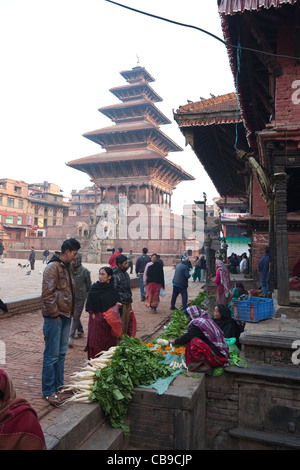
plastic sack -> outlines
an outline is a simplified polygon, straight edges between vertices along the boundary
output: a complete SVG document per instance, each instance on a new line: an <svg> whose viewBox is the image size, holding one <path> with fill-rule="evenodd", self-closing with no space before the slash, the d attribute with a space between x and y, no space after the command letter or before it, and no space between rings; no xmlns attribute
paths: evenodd
<svg viewBox="0 0 300 470"><path fill-rule="evenodd" d="M111 332L113 336L117 337L121 337L123 333L122 330L122 322L118 306L114 306L102 314L104 318L111 328Z"/></svg>

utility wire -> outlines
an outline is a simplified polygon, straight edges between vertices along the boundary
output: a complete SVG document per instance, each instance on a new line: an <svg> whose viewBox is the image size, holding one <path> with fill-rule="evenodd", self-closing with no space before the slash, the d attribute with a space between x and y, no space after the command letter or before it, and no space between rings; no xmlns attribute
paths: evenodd
<svg viewBox="0 0 300 470"><path fill-rule="evenodd" d="M173 24L197 30L206 34L217 40L226 46L251 52L259 53L262 54L278 58L284 58L299 61L300 57L295 57L286 55L282 55L264 51L246 47L239 45L235 45L231 44L224 40L223 40L214 34L208 31L196 26L183 23L163 17L139 10L126 5L121 4L112 0L104 0L118 6L140 14L164 21Z"/></svg>

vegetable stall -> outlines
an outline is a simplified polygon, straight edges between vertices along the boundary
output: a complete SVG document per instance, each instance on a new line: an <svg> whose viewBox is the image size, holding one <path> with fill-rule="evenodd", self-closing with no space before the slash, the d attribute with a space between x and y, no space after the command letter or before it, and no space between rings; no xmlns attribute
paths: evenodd
<svg viewBox="0 0 300 470"><path fill-rule="evenodd" d="M126 422L128 407L132 399L135 387L155 387L160 394L166 389L175 377L185 369L184 353L185 347L171 347L168 339L177 337L185 332L188 324L188 319L182 310L176 309L172 312L171 320L160 335L147 342L142 342L139 338L123 335L117 346L111 348L107 351L103 351L96 357L87 361L84 367L71 375L73 382L66 386L65 390L73 391L73 395L66 402L85 403L99 403L105 415L113 427L122 429L125 435L129 434L130 430Z"/></svg>

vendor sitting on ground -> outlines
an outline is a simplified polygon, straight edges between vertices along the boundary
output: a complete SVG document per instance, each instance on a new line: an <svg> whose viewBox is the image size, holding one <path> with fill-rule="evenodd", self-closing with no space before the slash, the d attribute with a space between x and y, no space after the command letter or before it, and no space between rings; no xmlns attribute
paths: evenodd
<svg viewBox="0 0 300 470"><path fill-rule="evenodd" d="M186 309L186 312L191 319L189 324L187 333L174 340L171 340L170 343L176 345L186 345L185 355L186 365L189 371L205 373L212 375L214 367L218 367L225 366L230 364L229 349L222 331L219 327L208 315L204 310L197 306L191 306Z"/></svg>
<svg viewBox="0 0 300 470"><path fill-rule="evenodd" d="M240 293L240 296L247 296L248 299L249 292L245 289L244 284L240 282L236 282L236 289L238 289ZM246 298L244 297L242 297L242 299L239 300L243 300Z"/></svg>
<svg viewBox="0 0 300 470"><path fill-rule="evenodd" d="M292 269L292 274L293 278L290 280L289 285L289 289L292 290L300 290L300 258L299 258L294 265Z"/></svg>
<svg viewBox="0 0 300 470"><path fill-rule="evenodd" d="M231 311L231 315L234 316L233 307L233 303L238 300L246 300L249 298L249 294L247 290L245 289L243 284L239 282L237 282L232 294L232 298L228 305Z"/></svg>
<svg viewBox="0 0 300 470"><path fill-rule="evenodd" d="M241 346L239 340L241 332L241 328L237 321L232 317L230 308L224 305L219 304L215 306L214 315L214 321L224 333L224 337L228 339L231 338L236 338L236 346L241 350Z"/></svg>

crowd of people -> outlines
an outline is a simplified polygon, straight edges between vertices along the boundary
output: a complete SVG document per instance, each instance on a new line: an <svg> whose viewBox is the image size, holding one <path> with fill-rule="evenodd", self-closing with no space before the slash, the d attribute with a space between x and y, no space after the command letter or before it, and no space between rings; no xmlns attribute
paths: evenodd
<svg viewBox="0 0 300 470"><path fill-rule="evenodd" d="M228 258L229 271L233 274L248 274L249 272L249 259L246 253L245 252L240 255L238 255L235 253L231 253L231 254Z"/></svg>
<svg viewBox="0 0 300 470"><path fill-rule="evenodd" d="M68 347L73 347L74 338L84 335L80 318L83 311L89 312L88 329L85 349L88 359L93 358L100 352L118 344L120 337L124 334L136 336L136 321L132 308L132 293L128 268L132 272L133 253L129 251L129 256L125 256L121 247L113 252L109 260L110 266L102 266L99 271L99 280L92 284L89 270L82 265L81 245L77 239L71 238L63 242L60 252L56 252L48 262L43 273L42 290L42 304L44 347L42 374L42 396L52 405L60 405L66 398L64 392L64 367L65 357ZM189 279L205 281L205 256L196 257L193 267L186 251L175 269L172 281L171 310L175 310L177 297L181 296L181 308L190 320L185 334L170 341L172 345L186 345L185 352L186 365L190 371L211 374L214 368L225 366L230 363L229 348L225 338L235 338L236 346L240 348L239 338L244 326L235 320L231 307L232 301L248 298L248 292L242 283L237 282L233 285L228 267L220 260L216 260L216 275L214 280L217 290L215 311L212 317L200 307L188 305L188 285ZM41 449L45 448L45 442L35 412L26 401L16 398L12 383L5 371L0 370L0 450L2 434L6 437L2 448L16 448ZM147 248L143 248L142 253L136 260L135 271L139 279L140 299L153 314L157 313L161 296L166 296L163 263L158 254L154 253L149 257ZM268 249L259 263L263 286L267 289L263 283L268 276ZM19 427L18 438L11 433L13 426ZM0 308L5 309L7 305L3 304ZM30 428L26 425L30 421Z"/></svg>

